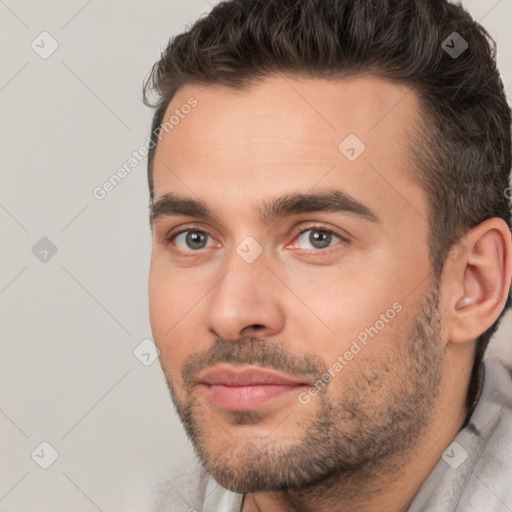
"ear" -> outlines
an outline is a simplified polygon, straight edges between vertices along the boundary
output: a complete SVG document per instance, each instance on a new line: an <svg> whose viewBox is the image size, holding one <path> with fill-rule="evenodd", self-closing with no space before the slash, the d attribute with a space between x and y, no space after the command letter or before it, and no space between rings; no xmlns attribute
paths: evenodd
<svg viewBox="0 0 512 512"><path fill-rule="evenodd" d="M448 333L448 342L463 343L475 339L491 326L497 319L504 307L509 294L512 274L512 237L506 222L498 218L491 218L483 222L468 232L448 258L446 263L444 311Z"/></svg>

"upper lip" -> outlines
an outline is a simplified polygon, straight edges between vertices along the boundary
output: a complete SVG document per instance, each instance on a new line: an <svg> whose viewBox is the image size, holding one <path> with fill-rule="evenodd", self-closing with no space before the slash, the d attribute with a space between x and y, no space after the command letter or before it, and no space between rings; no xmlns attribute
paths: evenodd
<svg viewBox="0 0 512 512"><path fill-rule="evenodd" d="M242 368L225 365L221 365L208 370L202 373L198 379L200 384L213 385L236 386L271 385L280 385L295 386L308 384L303 380L299 380L283 376L274 372L254 367L255 366Z"/></svg>

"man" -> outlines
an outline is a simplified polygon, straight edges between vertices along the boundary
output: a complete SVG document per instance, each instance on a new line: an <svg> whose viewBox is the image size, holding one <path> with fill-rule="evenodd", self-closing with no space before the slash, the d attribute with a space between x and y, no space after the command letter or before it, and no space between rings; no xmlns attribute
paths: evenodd
<svg viewBox="0 0 512 512"><path fill-rule="evenodd" d="M511 155L509 110L486 32L462 8L442 0L233 0L222 3L171 42L144 85L158 94L148 163L153 239L149 288L151 326L171 396L203 469L171 478L157 509L214 512L354 511L512 511L512 373L497 361L483 360L484 351L507 306L512 273L512 249L508 192Z"/></svg>

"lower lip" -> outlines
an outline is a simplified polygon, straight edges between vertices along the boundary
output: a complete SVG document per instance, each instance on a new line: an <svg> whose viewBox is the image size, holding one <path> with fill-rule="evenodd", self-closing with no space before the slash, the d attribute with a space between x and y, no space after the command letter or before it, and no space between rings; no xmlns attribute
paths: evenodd
<svg viewBox="0 0 512 512"><path fill-rule="evenodd" d="M302 385L280 385L266 384L264 385L238 386L210 385L204 385L205 392L208 399L215 405L223 409L236 410L252 410L264 405L268 402L274 399L293 392L298 392L300 388L305 387Z"/></svg>

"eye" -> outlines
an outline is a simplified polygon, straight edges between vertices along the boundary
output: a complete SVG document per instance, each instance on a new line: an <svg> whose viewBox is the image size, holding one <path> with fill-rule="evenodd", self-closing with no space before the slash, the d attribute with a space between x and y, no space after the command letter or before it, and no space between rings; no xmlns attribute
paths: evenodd
<svg viewBox="0 0 512 512"><path fill-rule="evenodd" d="M341 241L345 241L346 240L332 231L322 227L311 227L301 231L292 245L294 248L303 249L310 249L319 250L327 248ZM310 247L306 246L310 243Z"/></svg>
<svg viewBox="0 0 512 512"><path fill-rule="evenodd" d="M198 230L185 230L175 234L168 238L168 242L172 242L182 251L190 252L189 250L196 251L216 244L214 243L208 244L210 238L210 242L214 242L213 238L206 232Z"/></svg>

